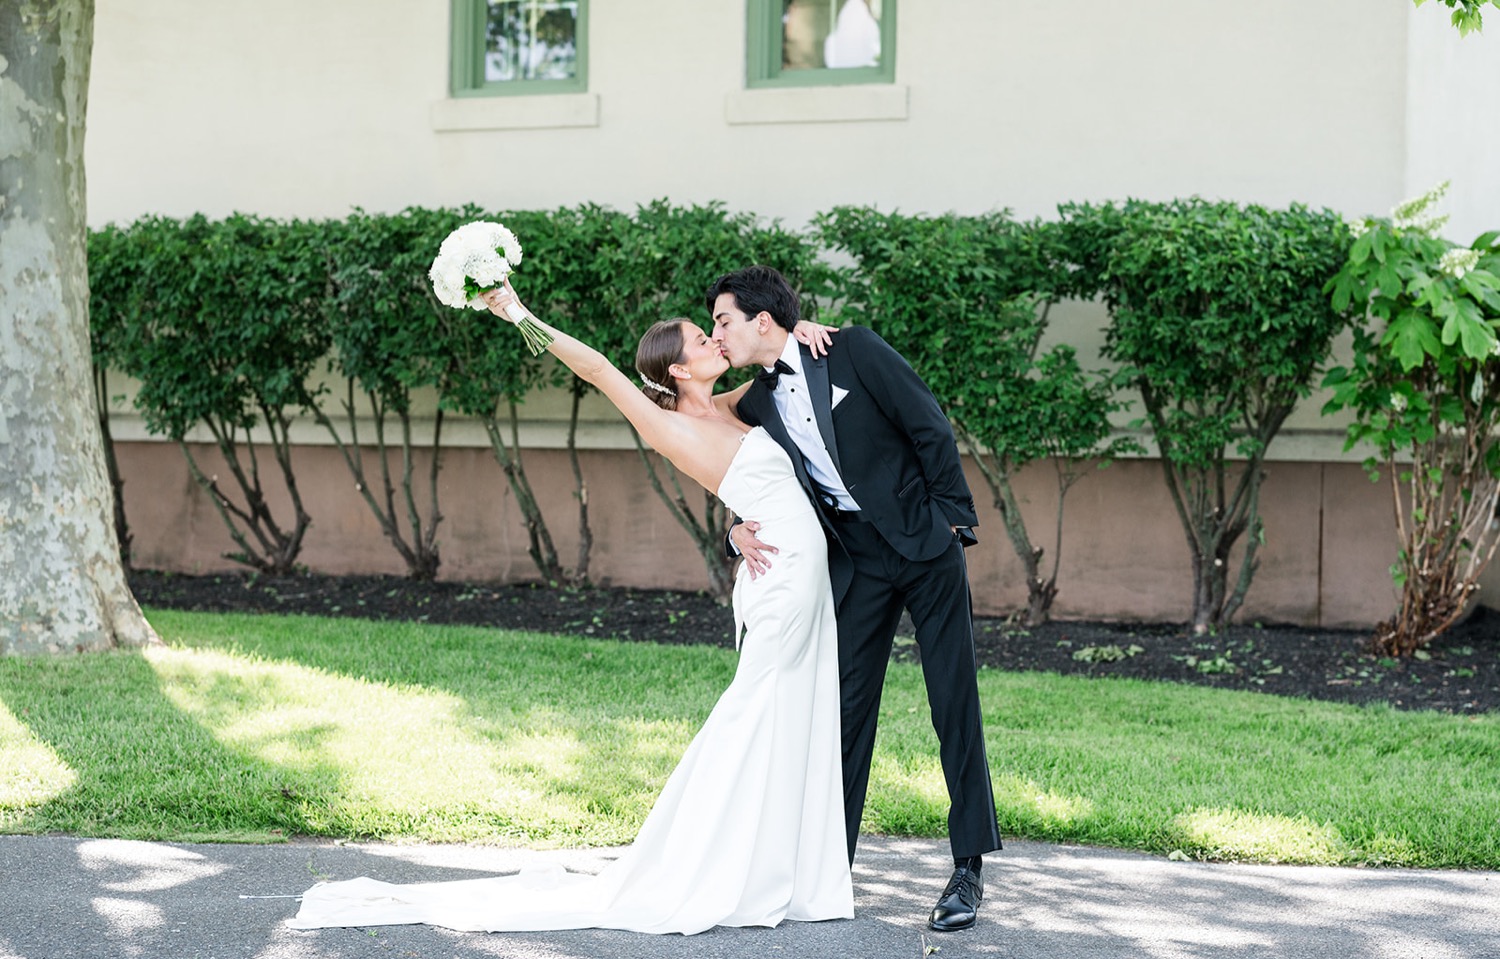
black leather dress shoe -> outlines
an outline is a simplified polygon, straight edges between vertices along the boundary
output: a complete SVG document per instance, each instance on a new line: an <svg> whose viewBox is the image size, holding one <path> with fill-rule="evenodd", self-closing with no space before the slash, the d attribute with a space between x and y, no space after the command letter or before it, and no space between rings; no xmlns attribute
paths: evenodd
<svg viewBox="0 0 1500 959"><path fill-rule="evenodd" d="M956 931L973 925L977 918L977 909L983 896L983 882L981 873L967 865L957 866L929 919L929 927L936 931Z"/></svg>

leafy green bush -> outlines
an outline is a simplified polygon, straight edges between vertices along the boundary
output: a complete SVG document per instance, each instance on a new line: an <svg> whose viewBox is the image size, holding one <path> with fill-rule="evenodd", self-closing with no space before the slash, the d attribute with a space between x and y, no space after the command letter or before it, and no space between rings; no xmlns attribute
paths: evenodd
<svg viewBox="0 0 1500 959"><path fill-rule="evenodd" d="M814 225L825 244L852 255L856 267L842 274L843 315L877 330L913 364L946 409L960 439L984 475L1014 551L1025 569L1028 592L1027 625L1045 622L1057 592L1064 496L1083 473L1085 460L1117 456L1131 441L1111 438L1110 414L1118 409L1108 379L1082 371L1072 348L1062 344L1038 356L1051 308L1067 285L1053 227L1036 222L1018 223L1005 214L928 217L879 212L871 208L845 206L820 215ZM1050 458L1056 470L1059 491L1050 572L1042 573L1043 548L1033 543L1011 482L1026 464Z"/></svg>
<svg viewBox="0 0 1500 959"><path fill-rule="evenodd" d="M1162 203L1072 204L1061 206L1063 242L1076 269L1074 291L1102 295L1111 313L1104 355L1120 364L1118 381L1139 391L1190 552L1193 581L1191 624L1200 633L1227 624L1241 605L1258 566L1256 553L1264 538L1258 503L1270 444L1328 356L1333 338L1352 321L1348 309L1332 307L1321 289L1345 261L1351 238L1337 214L1294 205L1286 211L1193 198ZM1232 550L1243 535L1245 546L1232 587L1229 580Z"/></svg>
<svg viewBox="0 0 1500 959"><path fill-rule="evenodd" d="M329 301L326 231L322 224L300 221L281 223L238 213L218 222L198 215L182 220L145 216L123 231L121 254L133 259L133 267L108 294L119 299L108 308L127 318L109 350L113 363L142 383L135 399L149 430L177 441L196 481L207 492L239 550L225 556L263 572L280 574L293 570L310 518L303 506L295 478L289 428L294 418L317 407L308 376L330 348L326 310ZM238 492L203 472L185 440L197 424L208 429ZM274 516L263 485L258 449L269 445L291 506L290 521Z"/></svg>
<svg viewBox="0 0 1500 959"><path fill-rule="evenodd" d="M1376 627L1375 649L1389 656L1412 655L1447 628L1471 605L1479 575L1494 556L1500 538L1492 527L1500 497L1500 349L1494 328L1500 324L1500 231L1487 233L1464 249L1436 235L1443 220L1428 213L1447 184L1396 209L1389 218L1364 219L1353 226L1358 236L1341 271L1328 285L1335 309L1362 311L1365 320L1356 327L1353 364L1332 369L1324 383L1335 390L1326 410L1352 410L1357 420L1349 427L1347 449L1363 441L1378 451L1365 464L1375 480L1381 467L1390 476L1400 548L1391 572L1401 596L1396 614Z"/></svg>
<svg viewBox="0 0 1500 959"><path fill-rule="evenodd" d="M439 565L437 484L444 413L455 412L480 419L526 523L531 557L544 581L586 582L589 556L588 499L576 445L579 406L589 387L546 358L534 358L485 311L453 310L436 303L425 275L438 246L450 229L473 219L499 219L520 235L527 251L516 280L532 306L577 329L628 370L633 366L636 340L649 324L669 315L700 317L702 293L717 274L752 262L773 262L805 290L809 314L830 273L810 238L747 214L728 214L721 204L680 208L659 200L630 215L590 204L553 211L407 210L393 216L356 211L338 223L280 222L238 215L222 221L153 217L96 232L95 349L102 362L142 381L136 401L150 431L176 439L240 548L231 558L269 573L292 570L309 520L297 489L287 428L303 414L327 428L383 531L416 577L434 576ZM565 571L526 474L519 442L519 406L529 394L547 385L566 385L573 397L568 446L577 487L580 534L578 562ZM730 579L719 549L727 517L716 501L706 497L702 518L690 507L679 482L639 448L653 485L705 555L715 591L727 598ZM418 505L411 417L411 391L427 388L438 394L425 513ZM213 436L241 493L235 498L200 468L184 439L200 423ZM257 457L257 445L271 446L294 516L280 522L269 508ZM346 380L334 413L322 408L312 373L324 359ZM374 438L358 435L364 407L374 421ZM364 445L372 441L377 482L370 482ZM400 449L400 478L392 474L393 445Z"/></svg>
<svg viewBox="0 0 1500 959"><path fill-rule="evenodd" d="M396 214L371 214L357 209L330 231L336 322L332 323L333 368L346 379L340 402L342 426L320 407L313 414L333 438L355 480L355 486L414 579L433 579L441 563L436 531L442 519L438 496L444 417L443 399L456 361L441 325L449 308L436 301L426 274L441 240L475 211L408 209ZM412 391L432 388L439 398L429 448L426 510L420 508L414 473L417 442L412 433ZM356 392L361 393L374 427L374 459L379 486L369 480L359 427L360 415ZM401 468L399 480L392 476L390 431L395 428Z"/></svg>
<svg viewBox="0 0 1500 959"><path fill-rule="evenodd" d="M1129 445L1110 431L1118 384L1139 390L1193 554L1195 625L1204 630L1229 620L1248 589L1261 536L1257 504L1267 447L1348 317L1318 291L1345 259L1348 235L1332 214L1187 201L1065 206L1061 223L1018 223L1005 214L924 217L841 206L817 217L812 231L798 231L714 204L683 206L657 199L628 214L589 204L549 211L407 210L397 214L354 213L337 223L281 222L237 214L224 220L151 218L94 232L92 312L102 414L106 366L142 382L136 401L150 430L177 440L238 546L233 559L269 573L293 569L309 519L298 494L288 428L301 415L323 424L344 456L360 493L414 577L434 576L439 566L437 484L444 417L454 412L480 419L527 526L530 555L544 582L587 582L591 542L587 488L576 447L579 407L590 387L545 357L535 358L486 311L456 310L436 304L425 275L442 237L468 219L499 219L520 235L527 253L515 279L528 304L631 369L638 336L656 320L680 315L702 324L702 292L722 272L752 263L773 264L798 288L810 319L823 303L872 326L907 355L935 391L985 478L1028 579L1030 622L1045 619L1056 592L1063 497L1079 476ZM523 465L517 408L536 389L567 388L573 401L567 443L576 485L580 547L571 570L560 560ZM727 598L731 575L720 548L729 516L712 496L694 494L636 439L649 482L702 553L714 593ZM1101 295L1112 309L1106 354L1123 367L1114 382L1083 371L1070 345L1041 349L1052 305L1063 297ZM1044 458L1058 468L1059 502L1050 573L1029 534L1010 482L1019 468ZM420 388L438 395L424 508L414 467L412 393ZM184 440L199 425L213 437L233 484L205 474ZM291 518L273 515L258 460L267 447L279 469ZM325 361L345 379L337 405L318 394L313 373ZM1243 534L1248 538L1235 589L1227 583L1229 552ZM827 249L852 257L855 266L837 270L820 258ZM358 434L364 408L375 424L373 438Z"/></svg>
<svg viewBox="0 0 1500 959"><path fill-rule="evenodd" d="M498 218L516 231L527 253L514 281L527 304L554 324L570 329L610 356L618 352L628 337L632 359L635 339L623 328L607 271L630 221L629 215L594 204L587 203L542 213L512 212ZM561 365L544 358L537 370L542 383L567 390L571 401L566 446L574 482L574 497L577 504L578 550L571 570L565 569L554 549L535 497L517 492L518 500L529 502L535 527L532 543L533 555L543 557L543 564L550 564L549 581L566 581L577 586L588 584L593 537L589 519L588 486L580 462L577 438L582 401L594 388ZM518 484L525 483L518 448L513 454Z"/></svg>
<svg viewBox="0 0 1500 959"><path fill-rule="evenodd" d="M591 305L607 303L596 278L601 240L596 221L622 216L588 205L574 209L491 213L472 206L434 210L410 208L397 215L352 214L343 225L337 284L346 327L335 334L338 369L365 391L379 430L384 414L394 415L401 426L403 474L400 485L411 532L409 544L400 532L383 435L376 436L385 494L383 503L372 497L351 448L340 443L366 499L415 576L432 576L439 560L433 533L441 517L437 500L438 457L434 455L428 481L430 496L425 526L416 505L411 480L410 391L421 386L435 390L438 400L433 445L435 454L445 413L452 410L480 419L527 528L529 554L543 582L586 583L592 536L588 527L587 492L578 460L576 443L580 390L575 389L567 443L579 502L580 546L576 566L569 572L560 561L547 519L529 481L519 441L519 407L536 388L564 383L555 363L531 356L488 311L455 310L436 301L426 273L444 237L461 224L481 219L501 221L521 239L526 254L516 272L516 284L533 308L551 315L609 314ZM352 395L345 405L350 430L354 427Z"/></svg>

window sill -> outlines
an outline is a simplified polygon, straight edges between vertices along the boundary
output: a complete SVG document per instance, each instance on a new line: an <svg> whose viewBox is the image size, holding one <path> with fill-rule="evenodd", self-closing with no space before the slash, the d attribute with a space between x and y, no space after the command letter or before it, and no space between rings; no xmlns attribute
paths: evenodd
<svg viewBox="0 0 1500 959"><path fill-rule="evenodd" d="M736 91L725 95L725 117L728 124L825 123L829 122L902 121L908 119L908 88L904 85L860 85L841 87L801 87Z"/></svg>
<svg viewBox="0 0 1500 959"><path fill-rule="evenodd" d="M440 133L499 130L583 127L597 127L599 123L599 94L584 93L530 96L476 97L440 100L431 103L430 120L433 131Z"/></svg>

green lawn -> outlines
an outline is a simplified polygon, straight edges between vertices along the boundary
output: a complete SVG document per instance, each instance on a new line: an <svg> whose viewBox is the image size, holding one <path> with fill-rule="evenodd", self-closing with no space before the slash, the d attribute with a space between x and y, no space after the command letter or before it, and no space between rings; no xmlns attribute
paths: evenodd
<svg viewBox="0 0 1500 959"><path fill-rule="evenodd" d="M290 835L569 845L629 842L674 762L734 672L732 651L399 623L154 611L149 616L169 645L148 651L60 658L0 659L0 831L184 840L272 841ZM992 772L1004 835L1246 860L1500 868L1500 716L1461 717L1353 707L1167 684L983 671L981 677ZM892 664L865 826L868 832L944 836L946 800L919 669Z"/></svg>

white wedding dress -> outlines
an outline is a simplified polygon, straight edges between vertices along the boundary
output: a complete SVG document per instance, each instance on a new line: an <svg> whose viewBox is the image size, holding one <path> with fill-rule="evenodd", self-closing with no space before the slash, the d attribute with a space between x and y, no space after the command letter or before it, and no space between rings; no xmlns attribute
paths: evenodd
<svg viewBox="0 0 1500 959"><path fill-rule="evenodd" d="M692 934L717 926L775 926L784 919L810 921L853 917L842 800L837 643L823 532L782 448L759 427L747 434L721 486L718 497L736 513L762 522L761 537L779 548L769 573L752 580L742 565L734 590L735 626L744 633L737 673L672 774L632 846L595 876L548 871L461 881L396 885L365 878L317 885L305 893L293 929L423 923L470 931L535 931L590 928Z"/></svg>

